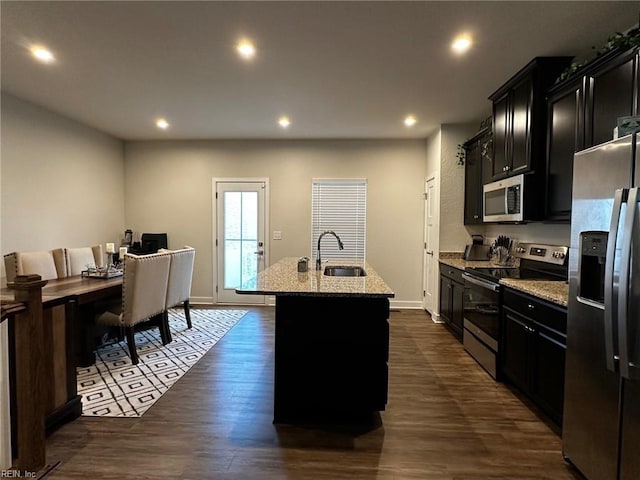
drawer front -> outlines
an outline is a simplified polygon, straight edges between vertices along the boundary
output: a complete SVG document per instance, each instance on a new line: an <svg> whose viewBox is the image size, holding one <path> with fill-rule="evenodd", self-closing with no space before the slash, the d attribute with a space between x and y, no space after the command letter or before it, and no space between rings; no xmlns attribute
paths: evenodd
<svg viewBox="0 0 640 480"><path fill-rule="evenodd" d="M567 313L566 308L549 303L529 295L518 292L505 287L503 295L503 305L513 310L534 322L544 326L561 334L566 335L566 331Z"/></svg>
<svg viewBox="0 0 640 480"><path fill-rule="evenodd" d="M454 267L441 263L440 264L440 274L452 280L462 284L464 283L463 276L462 277L463 271Z"/></svg>

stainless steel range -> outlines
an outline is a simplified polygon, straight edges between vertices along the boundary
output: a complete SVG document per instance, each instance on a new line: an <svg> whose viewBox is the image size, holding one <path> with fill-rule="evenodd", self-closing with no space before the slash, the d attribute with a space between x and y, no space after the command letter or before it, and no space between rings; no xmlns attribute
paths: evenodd
<svg viewBox="0 0 640 480"><path fill-rule="evenodd" d="M466 351L495 379L499 379L498 361L500 349L500 320L501 286L499 281L504 278L535 280L567 280L567 267L568 247L529 243L518 243L514 249L513 256L520 258L519 267L511 266L467 267L463 275L465 282L463 343Z"/></svg>

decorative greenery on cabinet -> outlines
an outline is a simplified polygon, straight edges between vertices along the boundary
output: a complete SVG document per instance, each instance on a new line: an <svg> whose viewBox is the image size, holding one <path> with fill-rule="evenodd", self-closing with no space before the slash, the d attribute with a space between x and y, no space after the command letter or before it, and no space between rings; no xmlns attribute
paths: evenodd
<svg viewBox="0 0 640 480"><path fill-rule="evenodd" d="M599 48L593 47L591 48L596 51L595 56L579 62L574 62L562 72L556 81L556 83L562 82L564 80L588 65L602 55L615 50L623 51L640 46L640 26L635 28L634 28L625 33L616 32L615 34L609 37L606 44Z"/></svg>

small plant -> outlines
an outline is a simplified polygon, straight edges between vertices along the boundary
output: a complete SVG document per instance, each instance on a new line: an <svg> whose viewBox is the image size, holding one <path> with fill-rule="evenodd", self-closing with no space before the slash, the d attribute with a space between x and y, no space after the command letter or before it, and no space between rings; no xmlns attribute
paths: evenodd
<svg viewBox="0 0 640 480"><path fill-rule="evenodd" d="M592 47L592 48L596 53L595 58L615 49L626 50L640 45L640 26L623 33L617 32L608 38L606 44L600 48ZM573 62L568 68L563 71L556 81L557 83L569 77L575 73L593 60L594 59L589 59L582 62Z"/></svg>

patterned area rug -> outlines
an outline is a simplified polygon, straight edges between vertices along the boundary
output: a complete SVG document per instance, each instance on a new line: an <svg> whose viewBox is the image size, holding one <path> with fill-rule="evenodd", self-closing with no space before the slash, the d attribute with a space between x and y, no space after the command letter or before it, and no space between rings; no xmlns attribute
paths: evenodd
<svg viewBox="0 0 640 480"><path fill-rule="evenodd" d="M192 329L187 329L184 312L182 308L169 310L169 320L173 341L166 346L162 345L158 328L137 332L135 336L137 349L140 360L139 365L132 365L125 340L105 346L96 351L96 364L87 368L78 368L78 393L82 396L83 416L139 417L148 409L237 323L248 312L241 310L191 309Z"/></svg>

